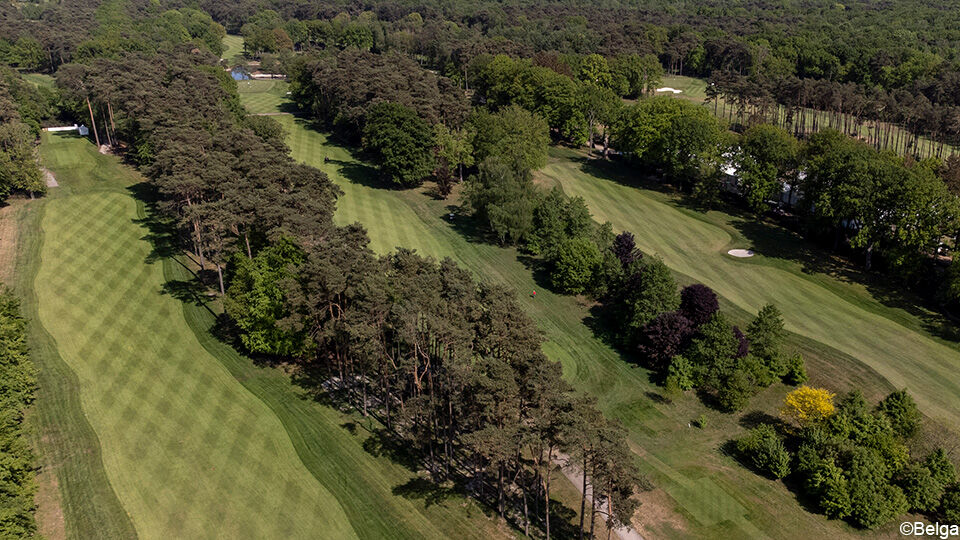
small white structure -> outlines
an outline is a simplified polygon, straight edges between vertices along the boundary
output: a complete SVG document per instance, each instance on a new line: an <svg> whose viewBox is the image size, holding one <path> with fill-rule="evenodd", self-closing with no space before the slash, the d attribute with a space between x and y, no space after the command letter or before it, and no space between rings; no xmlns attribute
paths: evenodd
<svg viewBox="0 0 960 540"><path fill-rule="evenodd" d="M679 89L675 89L671 87L662 87L655 90L655 91L659 93L664 93L669 92L675 94L679 94L683 91Z"/></svg>
<svg viewBox="0 0 960 540"><path fill-rule="evenodd" d="M86 130L85 126L79 126L75 124L71 126L67 126L51 127L43 128L44 131L53 132L79 131L81 128Z"/></svg>
<svg viewBox="0 0 960 540"><path fill-rule="evenodd" d="M43 131L52 132L63 132L76 131L82 136L87 136L89 133L89 129L85 125L81 124L79 125L75 124L71 126L65 126L51 127L43 128Z"/></svg>

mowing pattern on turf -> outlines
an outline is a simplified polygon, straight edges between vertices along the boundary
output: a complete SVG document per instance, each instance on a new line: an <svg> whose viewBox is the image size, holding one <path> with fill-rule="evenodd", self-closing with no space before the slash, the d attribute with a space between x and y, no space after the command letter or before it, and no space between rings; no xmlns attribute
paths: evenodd
<svg viewBox="0 0 960 540"><path fill-rule="evenodd" d="M924 412L950 425L955 425L960 415L960 381L956 374L960 361L960 352L852 302L803 275L750 259L733 259L724 255L734 238L725 231L655 199L645 191L585 173L576 162L564 160L549 164L543 173L558 182L569 195L583 197L598 220L611 222L616 229L633 231L639 248L662 257L668 266L711 286L721 295L746 310L755 312L766 303L773 302L782 310L787 329L835 348L866 363L898 388L909 388Z"/></svg>
<svg viewBox="0 0 960 540"><path fill-rule="evenodd" d="M43 223L45 241L36 283L41 321L56 341L61 355L79 376L83 409L101 442L105 470L142 538L350 538L356 536L336 499L302 466L281 423L264 404L246 391L199 343L184 322L179 302L162 292L163 274L146 239L148 229L136 223L136 204L128 195L117 193L95 193L48 201Z"/></svg>
<svg viewBox="0 0 960 540"><path fill-rule="evenodd" d="M770 537L797 538L849 536L836 523L798 507L795 496L778 483L766 481L717 451L733 434L743 431L735 416L717 414L706 409L694 398L677 400L671 405L655 404L649 396L660 391L649 380L648 373L627 363L618 353L599 340L583 321L591 314L572 297L552 293L519 258L517 253L474 238L465 218L448 219L450 201L435 200L420 191L387 189L372 179L373 169L302 121L287 115L276 117L287 131L287 142L295 158L325 171L344 191L335 216L338 223L358 222L368 229L372 248L383 254L400 245L434 257L449 256L483 280L507 285L519 291L538 290L536 299L521 293L517 300L549 339L543 347L550 358L561 362L566 377L580 389L596 395L605 413L622 421L630 431L634 449L641 455L639 462L645 473L673 499L664 513L679 512L689 528L678 530L665 523L654 523L649 537ZM729 249L730 237L721 229L703 224L678 212L664 227L661 213L645 214L647 207L634 207L634 224L646 231L646 237L676 244L676 249L721 254ZM257 84L240 88L243 103L264 107L270 102ZM709 429L689 429L688 422L702 413L711 417ZM600 179L576 177L588 189ZM283 99L281 89L273 87L274 96ZM578 169L574 160L565 176ZM642 508L638 516L649 527ZM770 397L778 403L783 395ZM737 282L741 286L749 288L748 282ZM663 210L673 210L658 202Z"/></svg>

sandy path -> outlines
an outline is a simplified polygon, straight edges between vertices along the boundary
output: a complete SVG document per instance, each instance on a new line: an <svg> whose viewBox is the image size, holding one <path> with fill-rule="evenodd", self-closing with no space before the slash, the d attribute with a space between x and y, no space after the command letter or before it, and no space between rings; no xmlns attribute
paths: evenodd
<svg viewBox="0 0 960 540"><path fill-rule="evenodd" d="M583 493L583 475L575 466L570 464L570 456L561 453L557 455L557 462L562 464L560 468L564 475L574 484L579 492ZM645 540L636 530L629 526L614 528L613 533L622 540ZM587 498L592 500L592 486L587 484ZM596 504L598 510L606 511L599 500Z"/></svg>
<svg viewBox="0 0 960 540"><path fill-rule="evenodd" d="M43 167L42 171L45 179L46 187L58 187L59 185L55 178L55 177L51 171Z"/></svg>

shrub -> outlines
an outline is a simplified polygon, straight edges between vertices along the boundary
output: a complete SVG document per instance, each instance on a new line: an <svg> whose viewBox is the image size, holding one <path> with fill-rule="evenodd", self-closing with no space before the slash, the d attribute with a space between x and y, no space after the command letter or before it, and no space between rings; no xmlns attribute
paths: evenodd
<svg viewBox="0 0 960 540"><path fill-rule="evenodd" d="M602 262L602 258L599 249L591 240L581 237L564 239L557 245L553 263L554 268L551 276L553 284L559 291L570 294L578 294L584 292L591 282L595 272Z"/></svg>
<svg viewBox="0 0 960 540"><path fill-rule="evenodd" d="M796 386L807 382L808 378L805 368L804 361L802 355L798 353L796 353L788 360L785 374L783 375L782 380L785 384Z"/></svg>
<svg viewBox="0 0 960 540"><path fill-rule="evenodd" d="M852 453L847 473L851 504L851 519L860 526L871 529L880 527L908 510L908 503L901 489L887 482L888 469L877 451L860 447Z"/></svg>
<svg viewBox="0 0 960 540"><path fill-rule="evenodd" d="M761 473L777 479L787 476L790 472L791 455L787 451L782 440L770 424L761 424L751 430L748 434L737 441L736 446L739 453L753 467Z"/></svg>
<svg viewBox="0 0 960 540"><path fill-rule="evenodd" d="M644 326L640 334L638 350L646 359L647 365L652 369L661 371L669 366L672 358L683 350L693 331L690 321L681 313L674 311L662 313Z"/></svg>
<svg viewBox="0 0 960 540"><path fill-rule="evenodd" d="M751 352L765 363L772 374L776 377L783 377L787 371L782 350L784 335L783 319L779 310L773 304L767 304L759 312L757 317L748 325L746 335L750 342Z"/></svg>
<svg viewBox="0 0 960 540"><path fill-rule="evenodd" d="M960 484L953 484L947 487L941 499L939 511L940 517L948 523L960 523Z"/></svg>
<svg viewBox="0 0 960 540"><path fill-rule="evenodd" d="M734 370L728 375L721 377L716 390L716 396L718 404L723 411L732 412L743 409L747 404L751 396L756 392L757 386L755 379L746 371L738 368Z"/></svg>
<svg viewBox="0 0 960 540"><path fill-rule="evenodd" d="M679 390L686 391L693 388L693 367L689 360L681 355L676 355L671 360L668 369L668 378L674 380Z"/></svg>
<svg viewBox="0 0 960 540"><path fill-rule="evenodd" d="M954 465L947 457L945 452L942 448L938 448L927 457L924 462L925 467L930 470L932 476L941 486L947 486L956 482L956 473Z"/></svg>
<svg viewBox="0 0 960 540"><path fill-rule="evenodd" d="M780 413L802 426L809 426L833 415L835 411L833 403L833 394L824 389L813 388L808 386L802 386L787 395Z"/></svg>
<svg viewBox="0 0 960 540"><path fill-rule="evenodd" d="M878 409L888 418L893 429L900 437L908 438L914 435L919 427L920 418L920 413L915 402L905 389L891 393L879 404Z"/></svg>
<svg viewBox="0 0 960 540"><path fill-rule="evenodd" d="M719 305L717 297L714 291L708 286L701 284L694 284L686 287L681 291L680 311L695 327L706 323L719 309Z"/></svg>
<svg viewBox="0 0 960 540"><path fill-rule="evenodd" d="M936 511L939 505L940 499L943 494L945 486L935 480L929 469L921 465L915 464L902 471L898 483L904 494L911 510L924 513Z"/></svg>

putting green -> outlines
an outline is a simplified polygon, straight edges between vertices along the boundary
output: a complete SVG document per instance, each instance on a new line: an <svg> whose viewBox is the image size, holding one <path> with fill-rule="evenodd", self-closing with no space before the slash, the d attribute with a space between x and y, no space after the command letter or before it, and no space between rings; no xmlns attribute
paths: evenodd
<svg viewBox="0 0 960 540"><path fill-rule="evenodd" d="M208 354L184 320L180 303L162 290L165 281L158 255L151 252L150 231L141 223L142 213L129 193L101 191L47 200L42 225L44 237L36 280L39 320L56 342L59 354L78 376L82 409L100 440L103 464L112 487L142 538L351 538L356 536L340 504L302 464L282 424L265 404L247 391L217 360ZM83 173L80 164L96 163L96 151L83 139L64 140L78 159L46 164L66 178ZM123 176L118 162L113 160L118 176Z"/></svg>

